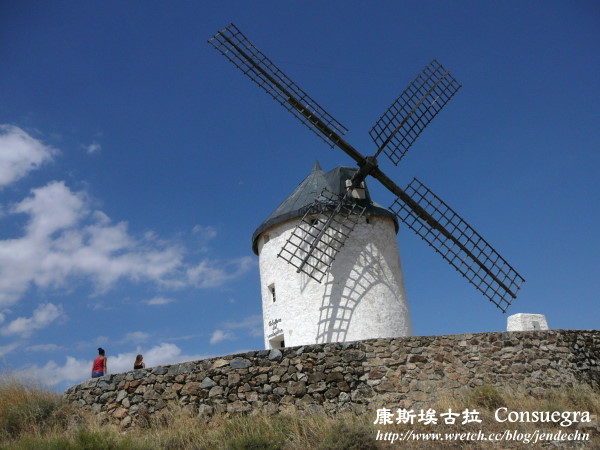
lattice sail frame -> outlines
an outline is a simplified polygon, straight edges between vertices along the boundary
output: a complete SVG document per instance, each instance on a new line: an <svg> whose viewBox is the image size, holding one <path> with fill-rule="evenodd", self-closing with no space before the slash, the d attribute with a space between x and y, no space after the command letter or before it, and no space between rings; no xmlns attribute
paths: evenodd
<svg viewBox="0 0 600 450"><path fill-rule="evenodd" d="M456 239L460 244L454 241L418 215L415 210L397 198L390 208L402 222L407 225L433 248L472 284L500 309L504 312L510 305L520 287L525 280L470 226L444 202L418 180L415 178L405 190L408 195L431 216L439 225Z"/></svg>
<svg viewBox="0 0 600 450"><path fill-rule="evenodd" d="M320 283L324 277L329 271L337 255L353 230L365 213L366 207L360 205L356 202L324 189L315 201L309 207L299 223L294 229L278 255L297 269L297 272L302 272Z"/></svg>
<svg viewBox="0 0 600 450"><path fill-rule="evenodd" d="M326 124L328 128L339 134L344 135L348 130L325 110L313 99L280 70L271 60L256 48L234 24L230 25L213 36L208 42L226 57L247 76L310 129L333 149L335 140L321 127L317 127L315 123L311 118L316 118L322 123ZM308 113L308 118L299 111L298 107Z"/></svg>
<svg viewBox="0 0 600 450"><path fill-rule="evenodd" d="M423 130L460 88L461 86L444 67L434 59L425 68L394 102L375 124L369 133L378 148L378 152L383 151L396 166Z"/></svg>

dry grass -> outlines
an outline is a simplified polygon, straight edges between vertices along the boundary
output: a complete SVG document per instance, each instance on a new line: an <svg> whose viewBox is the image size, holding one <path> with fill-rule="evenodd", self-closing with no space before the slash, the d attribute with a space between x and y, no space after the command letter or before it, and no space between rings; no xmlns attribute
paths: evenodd
<svg viewBox="0 0 600 450"><path fill-rule="evenodd" d="M0 378L0 441L8 440L27 432L44 432L52 421L52 416L60 409L61 399L58 394L52 393L31 383L25 383L12 375L5 375Z"/></svg>
<svg viewBox="0 0 600 450"><path fill-rule="evenodd" d="M588 411L592 414L600 415L600 393L584 387L550 392L538 397L516 392L507 393L492 386L484 386L457 394L443 396L437 403L426 406L439 412L471 410L476 409L482 422L450 425L443 424L429 425L418 423L411 425L373 425L376 415L375 409L364 416L348 415L334 418L322 415L273 415L254 414L231 417L214 417L209 421L178 408L168 409L161 414L147 419L145 426L124 431L116 426L102 423L94 415L82 415L80 411L63 403L59 395L4 375L0 380L0 448L21 449L298 449L370 449L399 447L404 448L440 448L440 442L396 442L392 447L387 443L375 439L377 432L401 433L411 429L414 433L432 433L488 432L503 432L506 428L528 434L538 430L549 432L563 431L575 432L576 424L564 429L557 424L522 423L518 424L498 423L494 418L494 412L499 406L515 411ZM491 442L457 441L444 443L443 448L490 448ZM599 436L596 430L583 430L592 434L585 448L597 448ZM513 441L499 443L496 448L526 448L525 444ZM575 448L575 443L567 443L564 448Z"/></svg>
<svg viewBox="0 0 600 450"><path fill-rule="evenodd" d="M277 415L253 414L244 416L224 417L214 417L208 422L202 418L192 416L177 407L168 411L153 421L148 428L134 432L145 444L167 449L334 449L377 449L370 417L362 416L347 416L334 418L322 415Z"/></svg>

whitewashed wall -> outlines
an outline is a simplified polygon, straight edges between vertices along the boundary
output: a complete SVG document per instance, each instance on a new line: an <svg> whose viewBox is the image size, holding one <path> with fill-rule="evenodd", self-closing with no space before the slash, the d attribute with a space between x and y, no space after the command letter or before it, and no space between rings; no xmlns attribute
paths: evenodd
<svg viewBox="0 0 600 450"><path fill-rule="evenodd" d="M344 342L364 339L409 336L413 334L406 297L394 223L388 218L369 217L369 223L363 218L355 228L334 262L330 273L319 283L305 275L296 273L296 269L277 255L299 220L294 220L277 225L262 234L258 242L265 341L265 348L272 348L270 341L284 338L285 347L328 342ZM275 285L276 301L272 301L269 285ZM269 236L268 242L264 242L265 235Z"/></svg>
<svg viewBox="0 0 600 450"><path fill-rule="evenodd" d="M509 316L507 319L507 331L524 331L545 330L549 329L545 315L541 314L520 313Z"/></svg>

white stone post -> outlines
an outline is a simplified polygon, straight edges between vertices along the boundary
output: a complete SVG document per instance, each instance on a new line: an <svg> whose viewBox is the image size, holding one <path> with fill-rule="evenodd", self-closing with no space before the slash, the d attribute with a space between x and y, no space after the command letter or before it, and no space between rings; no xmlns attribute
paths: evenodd
<svg viewBox="0 0 600 450"><path fill-rule="evenodd" d="M510 316L507 319L507 331L524 331L549 330L549 329L545 315L539 314L518 313Z"/></svg>

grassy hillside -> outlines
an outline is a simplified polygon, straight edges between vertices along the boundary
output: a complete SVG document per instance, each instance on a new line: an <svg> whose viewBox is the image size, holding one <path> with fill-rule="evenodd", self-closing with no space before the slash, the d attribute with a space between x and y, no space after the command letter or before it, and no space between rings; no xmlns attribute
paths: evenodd
<svg viewBox="0 0 600 450"><path fill-rule="evenodd" d="M418 421L418 409L413 425L396 423L397 409L391 411L393 424L376 424L377 409L363 416L348 416L333 418L321 415L285 415L267 416L260 414L232 417L214 417L209 420L192 415L180 409L173 409L159 416L148 417L136 428L125 430L99 421L97 417L83 413L72 406L63 403L61 396L34 385L24 383L7 374L0 377L0 448L15 449L253 449L366 449L391 448L490 448L491 443L470 439L480 431L488 433L509 431L523 434L522 439L512 440L503 439L496 448L522 448L529 447L523 441L529 432L532 440L535 433L589 433L589 441L580 442L568 441L561 444L566 448L600 448L600 436L597 419L592 416L592 424L573 424L565 428L557 423L498 423L494 415L497 408L505 408L509 411L546 411L550 412L587 411L592 415L600 413L600 393L584 387L551 392L538 396L504 392L491 386L483 386L452 397L446 397L434 404L425 406L437 411L439 423L427 425ZM461 423L462 417L458 417L455 424L444 424L438 414L450 411L461 412L466 409L478 411L481 422ZM398 436L409 431L413 434L409 441L389 443L396 432ZM447 439L444 443L420 440L434 437L419 433L436 433ZM447 437L444 433L465 433L461 436ZM557 446L548 442L538 442L538 446ZM386 434L388 441L382 440Z"/></svg>

